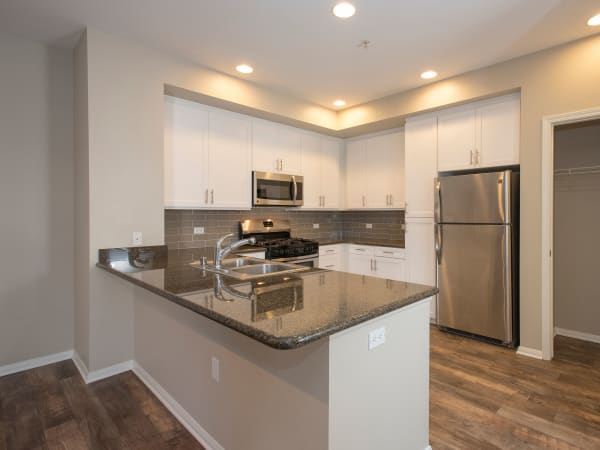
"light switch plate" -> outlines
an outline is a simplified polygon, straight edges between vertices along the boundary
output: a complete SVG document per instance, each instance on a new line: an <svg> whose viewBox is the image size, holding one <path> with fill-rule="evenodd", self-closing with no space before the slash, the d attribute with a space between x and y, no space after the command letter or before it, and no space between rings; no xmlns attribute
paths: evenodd
<svg viewBox="0 0 600 450"><path fill-rule="evenodd" d="M364 224L366 225L366 229L372 229L373 227L373 225L369 223L366 223L368 224Z"/></svg>
<svg viewBox="0 0 600 450"><path fill-rule="evenodd" d="M313 229L319 229L320 225L318 223L314 223L313 225Z"/></svg>
<svg viewBox="0 0 600 450"><path fill-rule="evenodd" d="M369 332L368 341L368 350L372 350L377 347L384 344L386 342L385 333L385 326Z"/></svg>
<svg viewBox="0 0 600 450"><path fill-rule="evenodd" d="M205 228L203 227L194 227L193 230L193 234L196 235L204 234L205 232Z"/></svg>

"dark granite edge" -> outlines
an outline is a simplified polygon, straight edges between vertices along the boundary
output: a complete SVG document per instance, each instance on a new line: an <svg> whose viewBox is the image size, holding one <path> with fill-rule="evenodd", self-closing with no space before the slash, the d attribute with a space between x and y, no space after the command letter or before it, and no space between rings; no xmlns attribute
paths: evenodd
<svg viewBox="0 0 600 450"><path fill-rule="evenodd" d="M438 289L434 287L415 295L364 313L345 322L327 327L323 327L308 335L300 336L276 337L229 318L176 295L155 287L103 264L97 262L96 266L121 278L192 311L242 334L263 344L276 349L283 350L298 348L343 330L365 322L401 308L408 306L421 300L432 296L438 293Z"/></svg>
<svg viewBox="0 0 600 450"><path fill-rule="evenodd" d="M375 241L356 239L316 239L320 246L332 245L339 244L344 244L363 245L383 247L398 248L404 249L406 245L402 245L397 243L391 243L384 241Z"/></svg>

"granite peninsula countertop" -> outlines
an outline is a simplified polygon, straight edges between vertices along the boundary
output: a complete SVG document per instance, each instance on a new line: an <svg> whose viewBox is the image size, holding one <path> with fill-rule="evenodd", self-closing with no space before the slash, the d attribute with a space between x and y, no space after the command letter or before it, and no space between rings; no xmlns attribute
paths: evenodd
<svg viewBox="0 0 600 450"><path fill-rule="evenodd" d="M279 349L291 349L296 348L437 294L437 288L433 287L320 269L311 269L284 275L277 275L244 281L206 271L189 264L205 256L212 260L212 248L168 250L165 246L100 249L98 267L105 270L169 300L271 347Z"/></svg>

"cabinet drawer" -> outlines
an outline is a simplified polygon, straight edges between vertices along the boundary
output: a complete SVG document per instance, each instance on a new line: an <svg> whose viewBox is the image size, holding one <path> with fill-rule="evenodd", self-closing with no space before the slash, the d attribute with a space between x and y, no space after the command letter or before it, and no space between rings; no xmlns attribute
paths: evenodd
<svg viewBox="0 0 600 450"><path fill-rule="evenodd" d="M324 255L319 257L319 268L331 270L342 271L343 267L342 255L338 253L339 254L334 254Z"/></svg>
<svg viewBox="0 0 600 450"><path fill-rule="evenodd" d="M373 247L367 246L354 245L350 245L348 249L349 254L364 255L373 255Z"/></svg>
<svg viewBox="0 0 600 450"><path fill-rule="evenodd" d="M332 255L341 253L341 248L339 244L331 244L333 245L329 245L319 246L319 256L328 255Z"/></svg>
<svg viewBox="0 0 600 450"><path fill-rule="evenodd" d="M377 247L374 251L375 256L389 258L405 259L405 249L401 248L385 247Z"/></svg>

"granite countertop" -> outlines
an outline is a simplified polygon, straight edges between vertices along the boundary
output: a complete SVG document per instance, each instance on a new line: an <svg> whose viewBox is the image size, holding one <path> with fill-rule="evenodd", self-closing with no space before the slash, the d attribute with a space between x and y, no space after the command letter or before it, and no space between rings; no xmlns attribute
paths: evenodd
<svg viewBox="0 0 600 450"><path fill-rule="evenodd" d="M378 246L398 248L405 248L405 245L397 243L382 240L358 239L317 239L320 246L330 245L337 244L348 244L363 245Z"/></svg>
<svg viewBox="0 0 600 450"><path fill-rule="evenodd" d="M212 259L213 248L169 250L165 246L99 249L99 267L152 292L273 348L282 349L296 348L437 294L437 288L433 287L313 268L291 274L270 276L248 281L243 281L209 272L189 265L203 256Z"/></svg>

